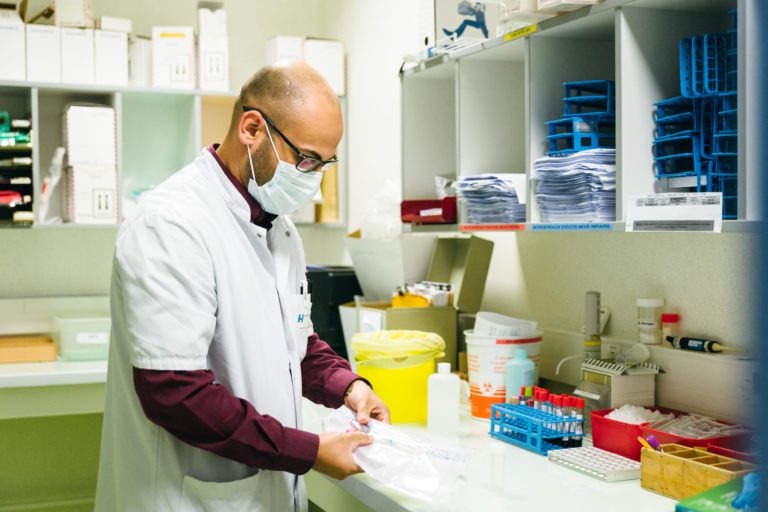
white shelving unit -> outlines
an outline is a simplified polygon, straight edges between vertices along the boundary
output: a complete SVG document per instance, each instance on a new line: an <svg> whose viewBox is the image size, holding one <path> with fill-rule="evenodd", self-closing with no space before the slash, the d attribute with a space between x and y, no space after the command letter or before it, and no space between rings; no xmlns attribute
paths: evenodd
<svg viewBox="0 0 768 512"><path fill-rule="evenodd" d="M220 141L228 128L232 109L237 93L194 90L177 90L127 86L116 88L86 85L33 83L29 82L0 82L0 110L8 110L14 117L30 115L32 120L33 188L34 228L114 228L114 225L41 225L39 217L39 204L42 180L45 176L55 148L63 144L63 130L62 115L67 104L74 103L89 103L112 106L116 112L116 139L117 143L120 207L117 218L123 218L127 197L156 185L192 160L201 146ZM345 223L346 199L345 160L342 156L337 170L338 220L330 224L336 227ZM346 140L342 140L338 153L343 156L346 150ZM346 104L343 96L340 100L343 110Z"/></svg>
<svg viewBox="0 0 768 512"><path fill-rule="evenodd" d="M624 230L625 206L631 196L662 191L653 173L652 141L654 137L653 102L680 95L678 49L680 38L712 32L725 32L731 28L730 9L738 8L739 182L738 220L724 222L726 231L750 230L743 221L759 220L757 151L747 143L757 124L757 114L750 106L759 92L750 77L763 58L757 44L757 27L750 22L756 0L609 0L546 20L527 33L489 40L457 55L441 56L404 72L401 77L403 133L403 199L427 199L435 197L433 181L435 175L458 177L485 172L530 172L534 161L545 154L546 121L562 117L563 81L612 79L616 86L617 221L607 231ZM519 227L527 230L541 221L534 192L528 186L528 224Z"/></svg>

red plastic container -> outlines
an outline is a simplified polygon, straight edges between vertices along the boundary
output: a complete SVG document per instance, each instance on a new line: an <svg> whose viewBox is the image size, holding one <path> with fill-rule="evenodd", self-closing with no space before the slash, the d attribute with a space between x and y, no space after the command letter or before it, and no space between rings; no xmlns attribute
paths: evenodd
<svg viewBox="0 0 768 512"><path fill-rule="evenodd" d="M653 434L660 444L674 443L690 447L701 447L706 449L708 445L712 443L719 444L735 436L740 436L746 434L743 432L739 432L728 435L706 438L688 438L672 433L654 429L645 424L640 427L641 435L645 438ZM677 416L685 413L676 412Z"/></svg>
<svg viewBox="0 0 768 512"><path fill-rule="evenodd" d="M718 441L710 441L707 445L707 450L712 453L748 462L757 463L758 455L755 444L751 434L739 434L722 439Z"/></svg>
<svg viewBox="0 0 768 512"><path fill-rule="evenodd" d="M642 446L636 438L639 436L647 437L641 433L641 427L647 424L631 424L604 417L614 409L605 409L607 410L592 411L590 415L593 445L598 448L603 449L634 460L639 461ZM682 414L678 411L662 408L649 408L666 414L671 413ZM659 439L660 443L667 442Z"/></svg>

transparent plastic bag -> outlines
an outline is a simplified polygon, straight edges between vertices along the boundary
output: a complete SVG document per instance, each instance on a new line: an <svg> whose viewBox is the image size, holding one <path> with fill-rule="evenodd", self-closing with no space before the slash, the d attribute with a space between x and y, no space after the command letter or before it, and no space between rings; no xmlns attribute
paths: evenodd
<svg viewBox="0 0 768 512"><path fill-rule="evenodd" d="M428 501L439 501L449 495L455 482L464 473L469 457L469 451L455 447L439 446L425 439L420 439L393 426L373 419L365 426L358 423L354 412L343 406L326 417L325 430L333 432L344 432L352 430L358 430L369 433L373 439L373 443L358 447L353 454L356 463L372 478L397 491L415 498Z"/></svg>

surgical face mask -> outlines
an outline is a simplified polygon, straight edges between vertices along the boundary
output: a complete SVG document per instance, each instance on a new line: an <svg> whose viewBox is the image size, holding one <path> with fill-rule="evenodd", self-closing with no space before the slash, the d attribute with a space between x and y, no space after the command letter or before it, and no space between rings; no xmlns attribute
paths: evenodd
<svg viewBox="0 0 768 512"><path fill-rule="evenodd" d="M248 146L248 153L249 163L252 176L248 184L248 191L261 205L267 212L278 215L288 214L309 203L319 190L323 172L314 172L302 173L292 164L280 159L273 141L268 125L266 125L267 132L269 139L278 161L274 174L270 181L260 186L256 181L251 152Z"/></svg>

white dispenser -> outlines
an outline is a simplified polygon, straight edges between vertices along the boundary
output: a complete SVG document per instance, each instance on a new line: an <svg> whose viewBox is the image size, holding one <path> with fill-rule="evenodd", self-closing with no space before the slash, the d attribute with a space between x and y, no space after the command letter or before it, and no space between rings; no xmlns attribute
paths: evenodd
<svg viewBox="0 0 768 512"><path fill-rule="evenodd" d="M450 373L450 363L437 363L438 372L428 376L428 407L427 428L430 433L441 435L457 435L459 426L459 398L460 382L458 376Z"/></svg>

